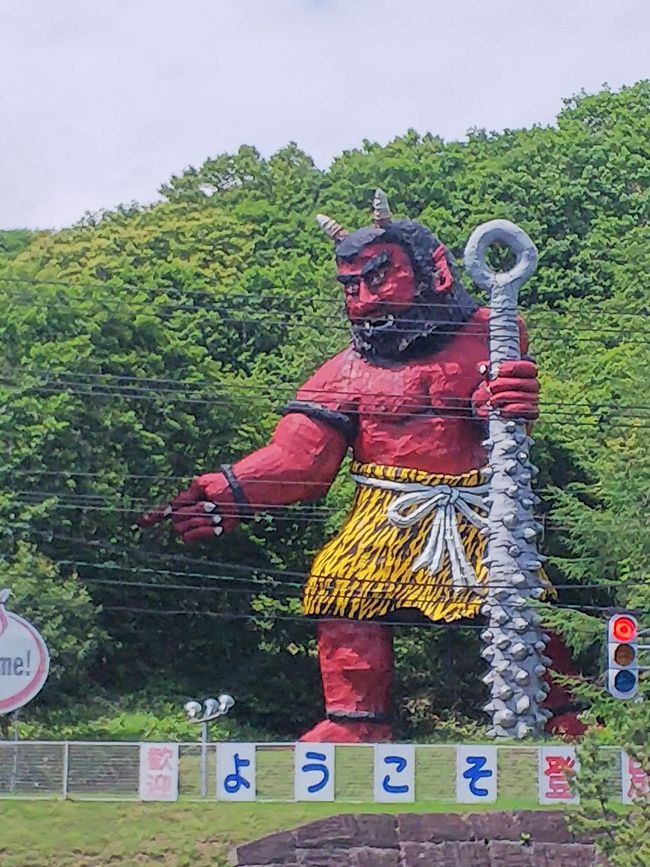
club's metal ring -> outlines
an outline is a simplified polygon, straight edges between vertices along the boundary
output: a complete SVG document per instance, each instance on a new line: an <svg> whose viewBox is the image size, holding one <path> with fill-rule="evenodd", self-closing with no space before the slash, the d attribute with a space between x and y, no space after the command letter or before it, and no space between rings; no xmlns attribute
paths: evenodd
<svg viewBox="0 0 650 867"><path fill-rule="evenodd" d="M515 284L519 286L527 280L535 270L537 265L537 250L531 239L520 227L509 221L500 219L490 221L480 225L472 233L465 248L464 259L465 268L475 284L480 288L490 292L498 285ZM516 256L516 262L509 271L496 272L488 267L485 257L488 248L496 243L509 247Z"/></svg>

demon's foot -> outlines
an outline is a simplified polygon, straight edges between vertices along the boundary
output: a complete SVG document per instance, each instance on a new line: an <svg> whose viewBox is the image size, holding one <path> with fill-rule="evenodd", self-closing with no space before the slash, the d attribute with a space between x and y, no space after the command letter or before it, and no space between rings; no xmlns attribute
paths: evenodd
<svg viewBox="0 0 650 867"><path fill-rule="evenodd" d="M303 742L326 743L361 743L390 742L392 738L391 727L387 724L371 722L360 720L323 720L299 739Z"/></svg>
<svg viewBox="0 0 650 867"><path fill-rule="evenodd" d="M547 723L545 727L546 732L550 734L561 735L572 737L580 737L586 732L586 726L579 720L576 712L569 711L561 714L550 719Z"/></svg>

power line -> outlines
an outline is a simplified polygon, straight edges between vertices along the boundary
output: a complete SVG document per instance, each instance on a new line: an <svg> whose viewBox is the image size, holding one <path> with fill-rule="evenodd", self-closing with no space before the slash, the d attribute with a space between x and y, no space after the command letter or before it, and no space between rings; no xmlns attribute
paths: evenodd
<svg viewBox="0 0 650 867"><path fill-rule="evenodd" d="M13 276L0 276L0 282L39 286L46 285L57 286L75 289L97 289L110 292L148 292L160 295L185 296L205 298L226 303L237 301L251 302L251 294L232 294L224 284L211 285L203 290L191 288L170 286L154 286L141 283L130 284L105 281L92 282L56 279L41 277L21 277ZM645 319L650 317L650 309L631 310L627 307L620 307L602 303L589 303L589 314L593 311ZM293 297L292 290L279 287L279 295L267 293L256 295L255 302L277 302L285 304ZM320 297L308 296L300 299L300 304L310 303L333 304L342 310L344 301L342 291L337 297ZM522 307L528 312L556 315L580 315L580 312L537 305L533 307ZM410 306L448 309L448 304L441 302L416 302ZM225 289L227 294L220 297L212 293L217 289ZM197 279L210 280L209 276L196 275ZM23 297L39 299L38 294ZM587 300L573 298L570 300Z"/></svg>
<svg viewBox="0 0 650 867"><path fill-rule="evenodd" d="M156 584L148 582L85 578L84 583L98 584L103 586L132 587L162 591L186 591L199 592L204 591L224 593L240 593L245 595L252 596L258 593L265 594L264 590L241 588L229 588L225 590L219 587L214 587L178 584ZM609 614L621 610L620 606L609 605L567 604L552 602L552 610L565 610L605 612ZM361 599L365 602L378 601L389 597L385 591L377 590L363 597L359 597L352 592L341 592L328 595L328 601L345 599L350 600ZM300 597L283 592L283 587L268 588L269 590L283 594L278 598L273 601L300 601ZM624 611L640 617L650 614L650 610L645 610L627 607ZM486 589L491 589L489 585L480 585Z"/></svg>
<svg viewBox="0 0 650 867"><path fill-rule="evenodd" d="M323 622L340 622L349 618L330 616L294 614L280 614L268 611L250 612L229 612L182 608L167 608L160 606L153 608L125 605L110 605L96 604L89 600L98 615L108 612L161 616L175 616L204 617L212 619L242 621L258 624L263 620L297 622L306 625ZM383 616L388 619L379 619L375 618L371 621L391 628L403 626L416 629L457 630L483 631L486 627L485 623L470 623L463 621L397 620L392 614ZM59 612L63 609L75 612L78 608L78 603L40 601L32 607L34 612L48 610ZM589 624L577 622L572 625L572 630L592 634L595 628ZM612 607L606 611L627 613L632 609ZM635 612L640 616L649 612ZM362 623L368 621L354 621ZM602 620L603 626L606 621Z"/></svg>
<svg viewBox="0 0 650 867"><path fill-rule="evenodd" d="M96 381L100 379L116 380L116 382L99 382L98 387L118 394L135 392L156 395L173 395L179 392L185 393L190 390L210 395L219 395L218 399L231 398L234 391L259 393L259 384L243 382L230 382L223 385L184 380L126 375L98 372L56 372L37 368L19 367L17 371L25 371L34 375L49 374L52 378L45 378L44 382L49 385L95 386ZM312 391L319 396L325 394L329 397L377 398L384 399L398 398L423 409L433 409L430 401L432 396L428 393L392 392L359 391L336 388L321 390L307 388L303 385L298 388L288 383L272 382L264 384L265 394L294 395L298 389L308 394ZM586 403L559 401L541 401L542 408L555 407L568 407L574 414L576 409L587 409L593 411L594 407ZM641 409L650 411L650 405L617 404L599 404L597 409ZM471 396L444 395L444 402L466 407L471 400ZM404 415L399 410L377 411L382 413ZM6 383L12 386L20 381L14 376L15 384L6 376ZM37 384L25 383L26 387L41 387ZM168 387L158 388L159 384Z"/></svg>
<svg viewBox="0 0 650 867"><path fill-rule="evenodd" d="M132 394L107 385L108 390L71 388L69 383L60 383L53 385L40 385L34 384L24 385L8 383L5 378L4 383L0 381L8 389L20 392L33 391L43 395L73 395L80 397L118 399L136 402L207 405L218 407L231 408L239 401L225 397L210 399L179 395L174 391L159 391L143 390L139 393ZM595 411L593 407L583 406L577 403L559 403L547 405L567 408L552 409L544 414L545 403L541 403L541 422L556 426L560 425L590 427L606 424L610 427L630 427L644 429L647 425L635 424L634 420L650 420L650 414L632 412L625 414L629 410L637 410L633 405L617 407L617 412L624 411L615 417L588 419L576 415L576 410L587 410L593 415ZM427 412L404 412L396 410L362 409L361 414L370 417L422 418L426 417L447 418L465 418L470 421L477 420L471 413L469 397L466 401L467 406L462 408L427 407ZM606 414L614 411L615 405L601 409ZM633 423L627 423L621 419L628 419ZM639 410L645 410L646 406L640 406ZM57 385L69 386L63 388ZM467 414L461 415L464 410Z"/></svg>
<svg viewBox="0 0 650 867"><path fill-rule="evenodd" d="M72 493L65 491L44 491L39 489L34 491L19 491L11 492L12 497L26 497L31 496L43 498L36 500L16 499L17 503L28 505L38 505L56 497L57 502L50 504L52 508L70 509L75 508L88 511L95 511L137 513L150 509L150 497L125 497L124 501L133 504L131 508L116 505L111 502L112 494ZM262 519L266 515L278 520L326 523L349 507L347 503L344 507L328 506L324 504L300 502L285 504L255 502L250 505L260 514L256 516ZM551 515L535 513L535 519L543 524L545 530L568 531L572 529L571 519L555 520ZM260 483L271 481L279 485L298 485L302 486L303 482L291 482L280 480L260 479L253 480ZM637 526L645 528L646 524L640 520ZM577 526L579 522L575 521L572 526ZM94 499L101 502L89 502Z"/></svg>
<svg viewBox="0 0 650 867"><path fill-rule="evenodd" d="M172 570L149 566L129 565L64 558L53 561L58 566L77 566L102 570L155 575L166 575L170 577L200 578L211 581L256 583L262 586L269 586L268 581L257 577L258 574L269 576L280 586L302 588L307 574L314 578L326 580L332 577L315 573L308 569L302 571L259 565L211 561L143 550L127 550L102 542L92 543L79 539L70 539L76 544L84 544L90 547L103 546L110 548L113 553L125 557L135 556L164 560L173 559L182 563L243 572L244 576L216 574L205 572ZM615 589L648 586L648 582L638 581L615 581L585 584L565 583L552 584L555 590L601 590L611 588ZM430 580L418 583L417 587L449 587L449 582ZM497 589L511 585L486 582L479 586L486 589ZM354 578L359 584L376 583L376 578ZM393 586L404 586L402 581L385 581L381 583ZM288 581L287 576L292 578L297 577L301 581ZM67 537L57 536L60 541Z"/></svg>
<svg viewBox="0 0 650 867"><path fill-rule="evenodd" d="M326 325L329 330L349 333L350 324L338 316L325 316L314 314L308 317L303 317L297 313L292 313L289 318L271 318L269 313L265 312L254 318L224 316L221 308L206 306L198 308L186 305L158 303L153 308L150 301L140 302L129 300L129 308L142 307L155 318L162 320L156 313L165 309L175 312L188 312L199 313L203 316L209 313L218 314L220 324L235 325L265 325L295 328L314 328L317 322ZM548 341L556 340L565 341L569 338L577 342L600 343L605 339L602 334L619 335L626 338L633 334L649 338L648 340L634 340L635 345L646 345L650 344L650 334L646 331L622 326L618 328L601 328L590 326L565 325L566 333L562 333L557 326L550 330L535 329L535 336L539 336ZM487 337L487 327L478 327L469 320L463 324L448 320L439 320L439 325L452 325L456 327L448 329L437 327L435 333L439 335L455 336L461 332L468 336ZM419 319L400 318L400 324L420 326L424 323ZM595 336L584 336L591 334Z"/></svg>

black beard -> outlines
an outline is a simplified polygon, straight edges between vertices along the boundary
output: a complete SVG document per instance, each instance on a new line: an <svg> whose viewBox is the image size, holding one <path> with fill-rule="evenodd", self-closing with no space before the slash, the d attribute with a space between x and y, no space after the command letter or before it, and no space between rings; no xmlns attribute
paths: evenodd
<svg viewBox="0 0 650 867"><path fill-rule="evenodd" d="M459 327L471 317L479 306L461 286L455 285L447 296L438 296L435 302L420 301L399 316L372 324L368 327L365 323L351 325L352 341L353 348L365 359L374 363L399 362L436 353L458 333Z"/></svg>

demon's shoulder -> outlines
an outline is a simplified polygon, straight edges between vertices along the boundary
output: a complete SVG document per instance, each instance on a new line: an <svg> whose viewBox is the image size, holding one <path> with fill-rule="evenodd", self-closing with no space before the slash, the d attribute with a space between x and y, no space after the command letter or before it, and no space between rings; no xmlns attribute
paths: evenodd
<svg viewBox="0 0 650 867"><path fill-rule="evenodd" d="M349 348L325 362L298 391L295 399L288 404L283 413L300 413L328 424L342 434L351 442L356 434L357 423L355 413L359 398L354 389L354 371L359 362L358 356Z"/></svg>
<svg viewBox="0 0 650 867"><path fill-rule="evenodd" d="M355 371L360 361L359 356L349 347L324 363L300 388L297 395L297 399L308 400L318 399L324 395L332 397L339 395L343 396L349 391Z"/></svg>

